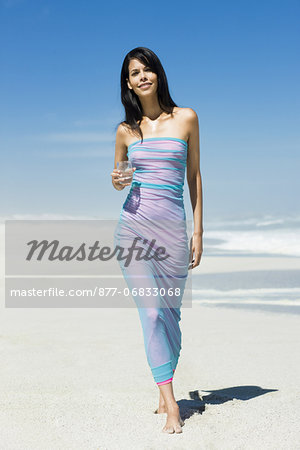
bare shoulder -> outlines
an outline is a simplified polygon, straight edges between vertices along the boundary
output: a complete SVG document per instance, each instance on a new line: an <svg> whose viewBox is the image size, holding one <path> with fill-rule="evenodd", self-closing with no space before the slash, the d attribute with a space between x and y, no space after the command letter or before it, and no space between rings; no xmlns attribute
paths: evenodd
<svg viewBox="0 0 300 450"><path fill-rule="evenodd" d="M186 108L177 108L178 112L182 119L188 121L186 122L190 122L197 121L198 119L197 113L193 109L189 107L184 107Z"/></svg>
<svg viewBox="0 0 300 450"><path fill-rule="evenodd" d="M194 109L188 107L182 108L177 107L173 109L176 115L177 113L179 123L181 124L185 137L186 135L186 140L189 140L192 134L194 134L198 129L199 127L198 116Z"/></svg>
<svg viewBox="0 0 300 450"><path fill-rule="evenodd" d="M127 147L128 137L128 130L126 124L123 122L121 122L118 126L116 133L116 147L123 150Z"/></svg>
<svg viewBox="0 0 300 450"><path fill-rule="evenodd" d="M191 108L187 107L183 108L177 107L175 108L174 109L174 113L178 115L179 121L183 124L185 128L189 128L189 129L194 126L198 123L198 116L196 112L196 111Z"/></svg>
<svg viewBox="0 0 300 450"><path fill-rule="evenodd" d="M126 137L128 133L128 129L125 123L126 122L121 122L118 126L116 133L116 138L120 140L118 141L122 141L127 138Z"/></svg>
<svg viewBox="0 0 300 450"><path fill-rule="evenodd" d="M121 122L118 126L116 133L116 142L118 142L120 146L121 145L128 147L130 140L135 136L132 131L132 130L129 125L124 122Z"/></svg>

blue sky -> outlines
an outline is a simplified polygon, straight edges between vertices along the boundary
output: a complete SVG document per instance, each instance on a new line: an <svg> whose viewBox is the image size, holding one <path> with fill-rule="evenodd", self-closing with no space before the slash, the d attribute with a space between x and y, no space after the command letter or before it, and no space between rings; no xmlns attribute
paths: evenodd
<svg viewBox="0 0 300 450"><path fill-rule="evenodd" d="M0 51L1 61L0 84L1 105L0 114L1 147L0 216L44 214L117 218L129 189L117 193L112 186L110 173L113 167L115 126L123 119L119 82L121 66L126 53L137 46L149 47L158 55L166 71L171 95L178 106L193 108L198 114L200 126L200 161L204 199L204 220L272 215L299 215L299 59L299 31L300 5L298 1L241 1L143 2L61 1L0 0ZM187 183L185 186L185 205L188 218L192 214Z"/></svg>

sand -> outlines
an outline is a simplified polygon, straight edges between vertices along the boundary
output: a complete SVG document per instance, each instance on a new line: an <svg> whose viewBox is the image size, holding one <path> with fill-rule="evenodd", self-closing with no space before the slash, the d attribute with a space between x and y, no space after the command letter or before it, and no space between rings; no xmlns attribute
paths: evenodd
<svg viewBox="0 0 300 450"><path fill-rule="evenodd" d="M159 449L299 449L300 367L299 340L300 316L288 314L197 305L182 309L182 349L174 380L174 393L184 420L183 433L170 435L162 433L166 418L165 414L157 415L153 413L158 403L158 390L146 360L141 327L136 309L10 309L4 307L4 274L3 241L1 241L1 281L0 341L1 349L0 395L0 447L4 449ZM213 267L212 262L202 260L204 268ZM224 259L213 263L222 270ZM237 264L237 258L232 258L232 268ZM289 258L291 266L299 262ZM279 264L279 259L269 264Z"/></svg>

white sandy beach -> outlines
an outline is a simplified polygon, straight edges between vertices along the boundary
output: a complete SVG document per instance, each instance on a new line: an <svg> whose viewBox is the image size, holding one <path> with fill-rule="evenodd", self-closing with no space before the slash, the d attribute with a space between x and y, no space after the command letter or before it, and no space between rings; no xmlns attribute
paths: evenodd
<svg viewBox="0 0 300 450"><path fill-rule="evenodd" d="M298 449L300 440L299 421L300 395L300 361L299 342L300 316L296 315L195 305L191 308L182 308L182 351L174 379L174 391L185 423L182 434L167 435L161 432L166 416L154 414L158 400L158 388L154 382L146 360L138 314L134 308L114 309L11 309L4 307L4 261L2 232L1 239L1 293L0 336L2 363L0 375L0 388L1 406L0 410L1 448L8 449L150 449ZM252 265L257 270L259 263L264 268L299 268L299 258L283 258L231 258L203 257L200 268L194 269L203 273L241 270Z"/></svg>

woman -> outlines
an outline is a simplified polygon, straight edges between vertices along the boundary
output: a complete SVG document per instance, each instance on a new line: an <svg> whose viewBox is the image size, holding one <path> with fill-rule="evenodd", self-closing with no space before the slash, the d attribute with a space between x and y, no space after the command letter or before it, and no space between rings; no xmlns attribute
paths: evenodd
<svg viewBox="0 0 300 450"><path fill-rule="evenodd" d="M181 348L180 313L180 305L188 270L199 265L202 253L202 185L200 171L199 140L199 128L197 115L193 109L177 107L170 96L167 79L159 58L150 49L139 47L129 52L124 59L121 74L121 97L127 119L118 125L116 136L114 168L111 174L113 186L120 191L131 184L130 191L123 205L119 223L115 234L116 242L126 247L134 237L138 237L142 246L154 237L157 249L162 243L170 257L163 260L137 261L126 267L121 265L127 283L130 288L147 289L150 299L143 293L133 297L137 304L143 330L146 355L154 378L160 390L159 406L155 413L167 413L167 421L162 431L169 433L181 433L184 423L180 417L179 408L174 397L172 381ZM189 250L185 226L185 213L183 201L183 190L185 167L187 168L187 175L194 220L194 231ZM133 179L131 183L125 183L117 166L117 161L125 161L129 159L133 164ZM178 288L179 300L172 295L157 295L156 287Z"/></svg>

